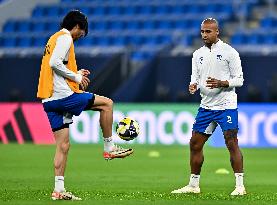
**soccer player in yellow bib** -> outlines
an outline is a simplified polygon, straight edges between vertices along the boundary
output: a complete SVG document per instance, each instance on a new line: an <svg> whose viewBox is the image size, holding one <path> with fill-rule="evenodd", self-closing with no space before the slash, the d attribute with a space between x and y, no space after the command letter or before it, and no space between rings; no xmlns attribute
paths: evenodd
<svg viewBox="0 0 277 205"><path fill-rule="evenodd" d="M52 200L80 200L82 199L65 190L64 183L64 175L70 143L69 140L69 125L73 122L72 117L80 115L82 111L89 110L95 110L100 112L100 125L103 133L104 141L104 148L103 157L108 160L116 158L123 158L133 153L133 149L125 149L114 144L112 134L113 112L113 102L111 99L88 92L84 92L90 83L89 77L90 71L84 69L78 70L76 63L74 48L74 41L86 36L88 32L88 24L87 17L81 12L77 10L72 10L64 18L61 24L61 30L52 35L46 44L42 60L38 88L37 97L42 100L44 109L47 114L54 136L56 143L56 151L54 160L55 178L55 186L52 195Z"/></svg>

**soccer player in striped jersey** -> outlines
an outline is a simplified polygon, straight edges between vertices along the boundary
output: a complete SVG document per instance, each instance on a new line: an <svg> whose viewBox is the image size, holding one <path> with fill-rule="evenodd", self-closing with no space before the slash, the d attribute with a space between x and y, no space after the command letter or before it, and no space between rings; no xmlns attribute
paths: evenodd
<svg viewBox="0 0 277 205"><path fill-rule="evenodd" d="M95 110L100 112L100 125L103 133L104 141L104 150L103 155L104 159L123 158L133 153L133 149L125 149L114 144L112 134L113 112L113 101L108 98L84 91L88 86L90 82L89 77L90 71L85 69L78 70L77 68L73 42L87 35L88 31L88 24L87 17L81 12L77 10L72 10L64 18L61 24L61 30L51 36L47 43L42 60L37 96L42 101L44 109L47 114L56 142L56 151L54 160L55 178L55 186L52 195L53 200L63 199L66 200L80 200L81 198L75 196L71 193L65 191L64 182L64 175L70 143L69 140L69 124L73 123L72 116L78 116L83 110Z"/></svg>
<svg viewBox="0 0 277 205"><path fill-rule="evenodd" d="M235 189L230 195L244 195L246 192L243 181L243 159L242 154L239 148L237 136L238 130L237 96L234 89L243 85L243 75L240 58L238 52L233 48L219 39L219 32L218 23L215 19L209 18L203 21L201 25L201 33L204 46L197 50L193 53L191 82L189 86L189 93L194 94L199 88L202 99L193 127L192 136L190 140L190 158L191 174L189 184L182 188L173 191L170 193L200 193L200 189L199 184L201 168L204 161L203 148L204 144L212 134L217 126L220 125L224 135L226 147L229 149L231 165L233 169L236 181Z"/></svg>

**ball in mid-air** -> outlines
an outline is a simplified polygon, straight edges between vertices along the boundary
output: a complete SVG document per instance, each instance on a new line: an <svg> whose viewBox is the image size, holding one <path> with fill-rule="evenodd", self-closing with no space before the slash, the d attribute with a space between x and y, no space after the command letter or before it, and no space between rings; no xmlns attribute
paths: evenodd
<svg viewBox="0 0 277 205"><path fill-rule="evenodd" d="M133 119L129 117L126 117L119 121L116 127L116 131L118 136L122 139L128 141L135 139L138 136L139 132L139 124Z"/></svg>

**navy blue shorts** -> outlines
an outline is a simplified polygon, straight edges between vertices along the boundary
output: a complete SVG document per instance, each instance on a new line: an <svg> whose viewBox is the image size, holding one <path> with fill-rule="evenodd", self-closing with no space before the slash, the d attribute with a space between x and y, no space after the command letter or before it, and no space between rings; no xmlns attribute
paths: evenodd
<svg viewBox="0 0 277 205"><path fill-rule="evenodd" d="M72 119L73 115L77 116L81 114L82 111L86 110L91 108L94 103L95 95L91 93L83 92L85 93L75 93L65 98L64 98L57 100L50 101L43 103L44 110L47 114L52 130L52 131L56 131L70 126L68 125L74 122Z"/></svg>
<svg viewBox="0 0 277 205"><path fill-rule="evenodd" d="M209 135L213 133L217 126L219 124L223 132L227 130L236 129L238 129L238 113L237 109L216 110L212 110L206 109L200 107L193 126L193 131L204 133Z"/></svg>

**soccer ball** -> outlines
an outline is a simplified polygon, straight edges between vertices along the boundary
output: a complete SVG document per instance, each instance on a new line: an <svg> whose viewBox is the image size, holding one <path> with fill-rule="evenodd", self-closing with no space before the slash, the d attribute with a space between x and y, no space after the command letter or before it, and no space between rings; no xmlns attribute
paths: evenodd
<svg viewBox="0 0 277 205"><path fill-rule="evenodd" d="M119 137L124 140L129 141L134 139L138 136L139 132L139 125L136 120L129 118L131 117L125 117L124 119L120 120L116 127L116 132Z"/></svg>

